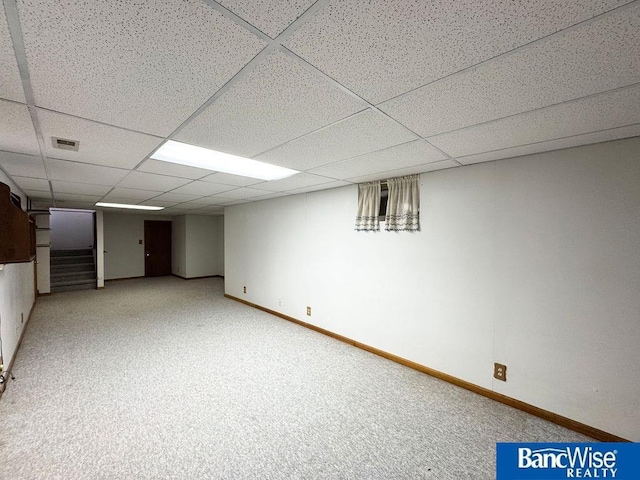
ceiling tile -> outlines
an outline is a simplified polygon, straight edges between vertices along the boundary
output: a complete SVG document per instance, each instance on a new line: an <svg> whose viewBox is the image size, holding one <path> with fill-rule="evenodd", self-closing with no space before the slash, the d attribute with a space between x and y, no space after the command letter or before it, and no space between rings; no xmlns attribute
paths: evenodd
<svg viewBox="0 0 640 480"><path fill-rule="evenodd" d="M288 143L257 157L259 160L298 170L306 170L339 160L367 153L410 141L417 137L382 114L373 110L368 110L329 127Z"/></svg>
<svg viewBox="0 0 640 480"><path fill-rule="evenodd" d="M103 199L106 201L115 201L116 198L121 200L126 199L130 204L133 200L134 203L154 197L163 193L162 191L141 190L137 189L123 188L116 187ZM115 203L121 203L120 201Z"/></svg>
<svg viewBox="0 0 640 480"><path fill-rule="evenodd" d="M29 190L24 190L24 193L33 201L31 202L51 201L51 191Z"/></svg>
<svg viewBox="0 0 640 480"><path fill-rule="evenodd" d="M0 151L0 165L8 174L12 176L16 175L37 178L46 178L46 173L44 168L44 164L40 156L32 156L8 152L4 152Z"/></svg>
<svg viewBox="0 0 640 480"><path fill-rule="evenodd" d="M269 194L270 192L263 190L245 187L225 192L219 195L214 195L209 198L215 198L223 200L241 200L260 196Z"/></svg>
<svg viewBox="0 0 640 480"><path fill-rule="evenodd" d="M199 0L168 2L164 0L136 0L124 2L97 0L86 2L44 2L40 0L21 0L18 5L32 84L37 104L43 107L145 132L166 136L175 129L266 45L258 38Z"/></svg>
<svg viewBox="0 0 640 480"><path fill-rule="evenodd" d="M352 184L351 182L340 180L336 180L325 184L305 187L291 190L286 194L298 194L305 193L322 190L336 188Z"/></svg>
<svg viewBox="0 0 640 480"><path fill-rule="evenodd" d="M43 191L47 192L51 190L50 189L48 180L44 179L25 177L16 176L12 176L12 178L18 185L22 190Z"/></svg>
<svg viewBox="0 0 640 480"><path fill-rule="evenodd" d="M235 205L257 201L259 201L257 197L255 198L248 198L232 200L229 200L223 203L221 203L221 206L228 206Z"/></svg>
<svg viewBox="0 0 640 480"><path fill-rule="evenodd" d="M56 199L56 208L67 208L87 210L97 210L97 207L95 206L95 202L91 201L92 202L77 200L78 199L72 200L60 200Z"/></svg>
<svg viewBox="0 0 640 480"><path fill-rule="evenodd" d="M250 157L367 108L366 104L311 73L283 53L275 52L237 83L219 99L189 124L176 136L176 140L242 156Z"/></svg>
<svg viewBox="0 0 640 480"><path fill-rule="evenodd" d="M564 76L561 81L573 88L579 96L608 90L638 82L640 81L640 56L637 52L640 48L640 3L636 2L634 4L581 27L554 38L554 44L560 52L562 64L557 67L562 69Z"/></svg>
<svg viewBox="0 0 640 480"><path fill-rule="evenodd" d="M382 172L407 167L439 161L447 157L423 140L417 140L411 142L370 153L313 169L308 172L338 179L343 179Z"/></svg>
<svg viewBox="0 0 640 480"><path fill-rule="evenodd" d="M66 193L84 195L94 195L103 196L113 188L109 186L87 184L71 182L54 181L52 183L54 194L62 193Z"/></svg>
<svg viewBox="0 0 640 480"><path fill-rule="evenodd" d="M640 136L640 124L635 126L616 128L598 132L579 135L515 147L492 151L468 156L458 157L457 160L466 165L509 158L525 155L538 153L565 148L627 138Z"/></svg>
<svg viewBox="0 0 640 480"><path fill-rule="evenodd" d="M163 191L172 190L191 181L187 179L154 174L135 171L131 171L118 185L118 187L136 188L146 190Z"/></svg>
<svg viewBox="0 0 640 480"><path fill-rule="evenodd" d="M640 86L635 86L542 109L428 138L430 142L450 155L456 157L513 147L565 137L583 134L640 123L640 111L637 107L640 103Z"/></svg>
<svg viewBox="0 0 640 480"><path fill-rule="evenodd" d="M222 206L207 206L209 207L204 207L199 211L210 213L218 213L222 214L224 211L224 207Z"/></svg>
<svg viewBox="0 0 640 480"><path fill-rule="evenodd" d="M169 207L159 212L163 215L175 216L184 215L188 213L188 210L176 207Z"/></svg>
<svg viewBox="0 0 640 480"><path fill-rule="evenodd" d="M39 109L38 115L44 139L45 153L48 157L113 167L131 169L143 160L162 140L153 136L137 133L75 117ZM53 148L52 137L75 140L80 141L78 152Z"/></svg>
<svg viewBox="0 0 640 480"><path fill-rule="evenodd" d="M55 159L46 159L45 163L51 179L56 180L67 181L71 179L78 183L86 183L90 184L114 186L128 174L127 170L101 166L73 162Z"/></svg>
<svg viewBox="0 0 640 480"><path fill-rule="evenodd" d="M202 181L210 182L219 184L223 185L240 186L248 186L257 184L264 183L264 180L218 172L208 176L200 179Z"/></svg>
<svg viewBox="0 0 640 480"><path fill-rule="evenodd" d="M328 183L333 181L333 179L307 173L298 173L298 174L279 180L266 182L260 185L261 189L277 192L283 192L299 188L308 187Z"/></svg>
<svg viewBox="0 0 640 480"><path fill-rule="evenodd" d="M479 2L475 0L435 0L431 1L397 0L391 4L386 0L372 0L365 2L348 2L333 0L293 34L285 44L290 49L330 76L371 102L378 103L480 62L604 12L628 1L620 0L571 0L560 2L549 0L506 2L495 0Z"/></svg>
<svg viewBox="0 0 640 480"><path fill-rule="evenodd" d="M178 201L160 200L155 199L158 197L155 198L138 202L134 202L137 204L151 206L170 207L182 202ZM132 203L130 202L116 202L119 203Z"/></svg>
<svg viewBox="0 0 640 480"><path fill-rule="evenodd" d="M26 102L19 71L8 26L4 8L0 8L0 98L3 98L20 102Z"/></svg>
<svg viewBox="0 0 640 480"><path fill-rule="evenodd" d="M216 205L218 205L223 202L223 201L218 198L214 197L204 197L191 201L187 202L194 205L198 205L201 207Z"/></svg>
<svg viewBox="0 0 640 480"><path fill-rule="evenodd" d="M259 1L251 0L219 0L218 2L251 24L270 37L274 38L313 4L316 0L263 0Z"/></svg>
<svg viewBox="0 0 640 480"><path fill-rule="evenodd" d="M260 201L268 199L277 198L291 195L291 193L287 192L271 192L267 194L254 197L250 197L251 202L252 201ZM229 203L228 199L227 201L221 202L220 203L221 205Z"/></svg>
<svg viewBox="0 0 640 480"><path fill-rule="evenodd" d="M30 115L27 106L6 101L0 100L0 133L0 150L33 155L40 155L40 149Z"/></svg>
<svg viewBox="0 0 640 480"><path fill-rule="evenodd" d="M141 166L136 169L138 171L165 175L190 179L197 179L212 174L211 170L202 169L158 160L148 159Z"/></svg>
<svg viewBox="0 0 640 480"><path fill-rule="evenodd" d="M190 211L200 209L204 207L202 204L198 204L190 202L186 202L176 205L176 208L179 208L184 210L188 210Z"/></svg>
<svg viewBox="0 0 640 480"><path fill-rule="evenodd" d="M449 168L459 167L453 160L445 160L424 165L420 165L412 167L403 168L380 173L360 176L348 179L352 182L358 183L389 179L409 175L419 174Z"/></svg>
<svg viewBox="0 0 640 480"><path fill-rule="evenodd" d="M190 201L201 198L203 195L187 194L181 194L170 192L171 193L166 193L153 198L149 201L154 202L158 201L163 202L169 202L173 204L185 202Z"/></svg>
<svg viewBox="0 0 640 480"><path fill-rule="evenodd" d="M199 195L201 196L217 194L233 189L235 187L222 185L212 183L200 181L195 181L174 190L172 193L184 194Z"/></svg>
<svg viewBox="0 0 640 480"><path fill-rule="evenodd" d="M53 207L53 201L50 196L45 198L34 196L36 197L29 196L32 200L31 204L31 208L35 210L42 210L47 209ZM35 192L38 193L44 193L42 192Z"/></svg>
<svg viewBox="0 0 640 480"><path fill-rule="evenodd" d="M547 40L515 53L482 65L464 73L446 78L380 105L381 109L424 137L543 107L568 100L640 82L640 10L639 4L618 13L606 16L583 27L559 34Z"/></svg>
<svg viewBox="0 0 640 480"><path fill-rule="evenodd" d="M90 203L94 203L100 201L101 195L80 195L65 193L55 193L54 191L54 196L56 201L79 202Z"/></svg>

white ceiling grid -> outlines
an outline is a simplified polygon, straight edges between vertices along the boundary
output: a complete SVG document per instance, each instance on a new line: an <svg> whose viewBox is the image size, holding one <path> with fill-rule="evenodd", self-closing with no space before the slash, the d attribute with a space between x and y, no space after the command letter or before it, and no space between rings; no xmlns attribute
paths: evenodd
<svg viewBox="0 0 640 480"><path fill-rule="evenodd" d="M45 144L45 155L48 157L127 169L131 169L140 163L141 159L160 144L161 138L135 132L71 116L40 109L38 112L38 116ZM82 149L81 157L74 151L64 150L53 147L52 137L67 139L75 139L82 138L80 145Z"/></svg>
<svg viewBox="0 0 640 480"><path fill-rule="evenodd" d="M161 191L146 190L134 189L117 187L110 190L107 195L103 199L106 201L114 203L136 204L141 201L156 197L164 193ZM55 190L55 182L53 182L54 188Z"/></svg>
<svg viewBox="0 0 640 480"><path fill-rule="evenodd" d="M91 208L97 200L165 206L164 214L222 214L223 206L337 187L348 184L461 166L640 135L640 0L511 0L393 0L133 0L125 3L106 0L4 0L0 12L0 167L32 198L44 205ZM271 182L152 160L149 156L166 140L181 141L300 170L298 175ZM51 136L81 141L78 153L52 148Z"/></svg>
<svg viewBox="0 0 640 480"><path fill-rule="evenodd" d="M416 140L395 146L316 168L310 170L310 172L334 178L345 179L366 175L376 174L392 170L437 162L446 158L443 154L423 140Z"/></svg>
<svg viewBox="0 0 640 480"><path fill-rule="evenodd" d="M273 39L315 2L315 0L291 0L287 1L275 0L220 0L219 3L226 7Z"/></svg>
<svg viewBox="0 0 640 480"><path fill-rule="evenodd" d="M39 0L20 0L18 4L28 63L36 101L39 106L148 133L167 136L265 46L263 42L199 0L136 0L124 2L105 0L91 0L63 2L51 2Z"/></svg>
<svg viewBox="0 0 640 480"><path fill-rule="evenodd" d="M41 157L39 156L33 156L16 153L0 151L0 165L11 177L19 176L35 178L42 178L46 180L47 176Z"/></svg>
<svg viewBox="0 0 640 480"><path fill-rule="evenodd" d="M615 140L640 136L640 124L636 124L628 127L624 127L609 129L591 133L560 138L528 144L516 147L504 148L466 156L457 157L458 161L465 165L533 154L543 152Z"/></svg>
<svg viewBox="0 0 640 480"><path fill-rule="evenodd" d="M176 136L176 140L241 156L251 157L314 130L335 122L366 108L367 104L331 86L321 78L316 77L281 52L274 52L238 82L221 98L198 116Z"/></svg>
<svg viewBox="0 0 640 480"><path fill-rule="evenodd" d="M606 130L640 123L640 83L639 85L613 91L510 117L447 133L430 138L431 143L455 156L463 156L476 153L528 144L557 138L583 134L595 131ZM572 122L567 122L566 118L571 118Z"/></svg>
<svg viewBox="0 0 640 480"><path fill-rule="evenodd" d="M290 142L258 156L259 160L299 170L306 170L339 160L385 148L412 140L418 137L392 121L387 117L373 110L369 110L352 116L343 121Z"/></svg>
<svg viewBox="0 0 640 480"><path fill-rule="evenodd" d="M569 0L561 2L554 0L520 1L434 0L399 0L392 2L385 0L355 1L332 0L326 7L292 36L286 46L312 64L372 103L378 103L456 72L595 16L626 2L620 1Z"/></svg>
<svg viewBox="0 0 640 480"><path fill-rule="evenodd" d="M559 103L579 97L585 96L640 82L640 55L623 55L615 49L619 45L633 45L640 50L640 4L623 12L618 12L597 20L581 28L561 33L546 41L456 75L451 76L380 105L381 109L424 137Z"/></svg>
<svg viewBox="0 0 640 480"><path fill-rule="evenodd" d="M16 103L0 100L0 150L33 155L39 155L40 151L37 139L28 108L24 105Z"/></svg>
<svg viewBox="0 0 640 480"><path fill-rule="evenodd" d="M0 9L0 70L2 72L0 87L0 98L3 98L24 103L25 99L22 83L17 63L12 44L4 9Z"/></svg>

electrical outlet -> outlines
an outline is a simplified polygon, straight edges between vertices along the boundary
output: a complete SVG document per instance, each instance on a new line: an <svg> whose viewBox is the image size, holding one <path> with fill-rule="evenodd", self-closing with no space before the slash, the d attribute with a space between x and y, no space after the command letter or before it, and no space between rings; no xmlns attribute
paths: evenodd
<svg viewBox="0 0 640 480"><path fill-rule="evenodd" d="M243 288L243 293L247 294L245 293L247 293L247 289L245 285Z"/></svg>
<svg viewBox="0 0 640 480"><path fill-rule="evenodd" d="M311 316L311 307L309 306L307 306L307 316Z"/></svg>
<svg viewBox="0 0 640 480"><path fill-rule="evenodd" d="M494 378L503 381L507 382L507 378L506 375L507 369L506 365L501 364L497 363L494 363Z"/></svg>
<svg viewBox="0 0 640 480"><path fill-rule="evenodd" d="M21 323L24 323L24 313L21 313Z"/></svg>

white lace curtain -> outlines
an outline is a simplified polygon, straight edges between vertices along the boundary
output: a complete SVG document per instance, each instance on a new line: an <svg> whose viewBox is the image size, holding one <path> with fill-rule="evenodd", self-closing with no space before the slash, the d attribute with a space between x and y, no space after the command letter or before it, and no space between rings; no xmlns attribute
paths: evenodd
<svg viewBox="0 0 640 480"><path fill-rule="evenodd" d="M419 231L419 208L420 204L419 193L419 175L408 176L387 180L388 190L388 200L385 218L385 229L388 231Z"/></svg>
<svg viewBox="0 0 640 480"><path fill-rule="evenodd" d="M359 184L358 201L358 207L355 225L355 231L379 231L379 222L378 218L380 205L381 187L381 183L379 181Z"/></svg>

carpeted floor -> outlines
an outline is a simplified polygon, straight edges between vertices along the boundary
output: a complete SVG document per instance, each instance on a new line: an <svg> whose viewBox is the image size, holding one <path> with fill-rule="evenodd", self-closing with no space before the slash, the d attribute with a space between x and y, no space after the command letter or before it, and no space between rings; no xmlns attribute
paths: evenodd
<svg viewBox="0 0 640 480"><path fill-rule="evenodd" d="M586 437L223 297L223 282L220 278L185 281L174 277L108 282L106 290L65 292L39 298L14 367L15 378L0 401L0 479L494 479L496 441L590 441Z"/></svg>

